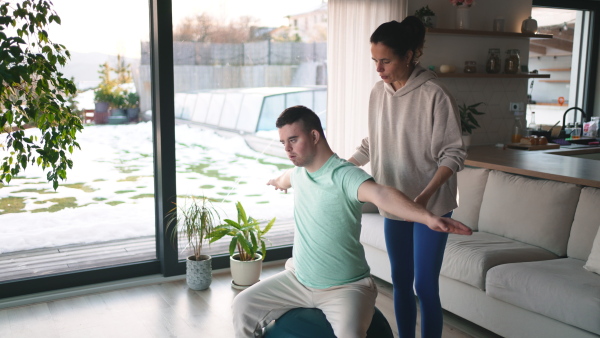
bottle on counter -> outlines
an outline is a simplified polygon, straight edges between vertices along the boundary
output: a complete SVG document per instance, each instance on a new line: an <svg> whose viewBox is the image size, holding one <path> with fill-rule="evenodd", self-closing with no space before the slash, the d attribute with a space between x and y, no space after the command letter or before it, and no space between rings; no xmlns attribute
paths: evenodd
<svg viewBox="0 0 600 338"><path fill-rule="evenodd" d="M524 133L526 133L524 125L524 112L515 111L514 114L514 120L512 129L511 140L512 143L520 143L522 137L523 138L526 134Z"/></svg>
<svg viewBox="0 0 600 338"><path fill-rule="evenodd" d="M532 131L536 131L538 130L538 126L535 121L535 112L532 112L531 115L531 120L528 126L528 129Z"/></svg>
<svg viewBox="0 0 600 338"><path fill-rule="evenodd" d="M495 74L500 73L501 69L500 53L500 49L494 48L492 48L488 50L488 57L486 65L486 73Z"/></svg>
<svg viewBox="0 0 600 338"><path fill-rule="evenodd" d="M507 74L516 74L519 72L520 66L520 57L519 53L520 53L518 49L508 49L506 52L506 56L505 60L504 71Z"/></svg>

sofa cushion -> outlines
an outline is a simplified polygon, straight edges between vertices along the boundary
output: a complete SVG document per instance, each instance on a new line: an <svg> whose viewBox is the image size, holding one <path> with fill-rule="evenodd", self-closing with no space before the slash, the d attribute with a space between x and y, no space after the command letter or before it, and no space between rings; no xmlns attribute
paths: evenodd
<svg viewBox="0 0 600 338"><path fill-rule="evenodd" d="M478 169L466 167L463 170L457 173L458 189L458 202L459 206L454 210L452 217L453 218L462 222L476 232L478 229L478 222L480 209L489 172L487 169Z"/></svg>
<svg viewBox="0 0 600 338"><path fill-rule="evenodd" d="M387 252L386 248L384 230L384 217L378 214L374 213L366 213L362 215L362 226L360 238L360 242L374 247Z"/></svg>
<svg viewBox="0 0 600 338"><path fill-rule="evenodd" d="M488 178L482 203L479 220L479 230L510 238L546 249L560 256L566 256L567 245L577 203L580 194L581 188L573 184L544 180L538 180L491 170Z"/></svg>
<svg viewBox="0 0 600 338"><path fill-rule="evenodd" d="M587 260L592 248L592 244L600 225L600 189L594 188L584 187L581 192L577 206L574 219L569 238L567 252L568 257L574 258L582 260Z"/></svg>
<svg viewBox="0 0 600 338"><path fill-rule="evenodd" d="M444 276L455 279L478 288L484 291L485 286L486 272L495 266L502 264L517 262L526 262L530 261L555 259L559 256L541 248L492 234L481 232L475 232L470 236L464 236L452 234L449 235L445 251L441 272Z"/></svg>
<svg viewBox="0 0 600 338"><path fill-rule="evenodd" d="M492 297L514 305L581 328L600 335L600 276L583 269L584 261L570 258L548 261L520 263L500 265L491 269L488 273L486 284L487 294Z"/></svg>
<svg viewBox="0 0 600 338"><path fill-rule="evenodd" d="M584 267L587 270L595 273L600 274L600 230L599 230L595 237L595 238L591 252Z"/></svg>

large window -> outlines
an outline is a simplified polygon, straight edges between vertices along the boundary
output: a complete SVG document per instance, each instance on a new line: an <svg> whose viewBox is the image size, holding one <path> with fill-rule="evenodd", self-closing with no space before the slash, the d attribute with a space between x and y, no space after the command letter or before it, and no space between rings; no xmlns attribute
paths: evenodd
<svg viewBox="0 0 600 338"><path fill-rule="evenodd" d="M551 79L532 79L529 84L528 91L530 99L527 109L527 119L531 122L531 114L535 111L535 123L545 125L553 125L558 122L562 125L564 112L571 107L579 107L586 113L585 120L593 115L594 98L595 94L598 47L597 40L598 29L596 20L597 14L597 6L591 2L579 1L560 4L558 1L536 0L532 11L532 17L538 21L539 33L552 34L554 39L535 39L531 40L528 66L530 70L537 70L541 73L547 73L551 75ZM580 111L574 110L564 117L564 124L582 123L582 117Z"/></svg>
<svg viewBox="0 0 600 338"><path fill-rule="evenodd" d="M293 166L282 151L275 125L276 117L288 106L303 105L313 109L325 117L326 93L326 21L309 20L311 24L296 28L292 25L294 16L319 17L326 12L326 5L319 0L283 4L279 1L218 1L214 3L173 0L173 38L175 114L177 204L189 204L189 199L204 196L210 199L223 218L236 219L235 202L241 202L248 215L260 220L278 219L267 237L273 247L293 244L293 192L284 194L266 185L267 181ZM227 252L230 238L225 238L204 251L213 255ZM180 243L178 256L181 260L190 254L184 243Z"/></svg>
<svg viewBox="0 0 600 338"><path fill-rule="evenodd" d="M154 187L152 133L152 123L141 119L139 111L150 109L151 94L140 89L150 86L149 80L141 81L139 70L141 54L140 45L149 41L149 10L147 1L86 1L85 11L94 15L82 15L81 2L70 0L54 0L53 5L63 24L51 26L48 33L53 42L65 45L71 54L71 60L61 71L75 82L79 93L75 98L76 107L86 126L77 138L82 149L75 149L72 158L75 166L68 173L68 179L61 182L56 192L45 179L45 173L38 167L30 166L8 184L0 187L0 281L44 276L133 262L156 259L154 208ZM108 110L96 109L94 90L99 84L103 75L114 96L101 101L109 102ZM26 131L35 135L37 130L32 128ZM131 102L124 101L130 96Z"/></svg>
<svg viewBox="0 0 600 338"><path fill-rule="evenodd" d="M266 180L290 167L278 139L273 119L285 105L302 104L311 107L325 119L327 72L325 50L327 7L321 0L293 3L265 0L261 3L229 0L206 2L180 0L90 1L83 8L74 0L53 0L63 25L48 32L52 40L65 45L73 53L72 62L61 71L73 78L81 92L77 99L86 127L78 139L83 149L73 154L74 168L55 192L40 171L31 167L22 175L0 189L0 298L158 273L167 276L184 273L185 265L180 259L186 256L186 246L172 247L163 217L173 205L193 196L209 196L225 217L235 217L233 202L240 200L254 218L279 218L270 238L272 245L268 260L289 257L293 238L291 194L285 195L266 186ZM115 103L106 112L96 106L93 91L101 81L102 73L122 92L135 93L140 110L135 119ZM213 256L213 268L228 267L228 259L224 245L217 243L209 251ZM316 15L322 18L301 29L289 25L297 16ZM283 107L270 105L270 98L284 101ZM203 20L212 24L205 31L201 30ZM212 33L210 40L201 40L204 33Z"/></svg>

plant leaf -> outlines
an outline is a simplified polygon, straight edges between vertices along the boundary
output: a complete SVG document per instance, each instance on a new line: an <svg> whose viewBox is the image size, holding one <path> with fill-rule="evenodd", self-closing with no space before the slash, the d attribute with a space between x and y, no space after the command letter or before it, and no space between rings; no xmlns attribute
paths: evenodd
<svg viewBox="0 0 600 338"><path fill-rule="evenodd" d="M240 254L240 258L243 256L249 255L249 257L253 257L254 253L251 247L249 242L244 237L242 233L238 233L236 237L237 239L238 244L240 244L243 251L246 255L244 255L241 251Z"/></svg>
<svg viewBox="0 0 600 338"><path fill-rule="evenodd" d="M261 235L265 235L272 227L274 224L276 220L276 218L272 218L274 219L271 219L265 228L261 231Z"/></svg>
<svg viewBox="0 0 600 338"><path fill-rule="evenodd" d="M236 248L238 237L233 237L230 243L229 248L229 252L230 256L233 256Z"/></svg>

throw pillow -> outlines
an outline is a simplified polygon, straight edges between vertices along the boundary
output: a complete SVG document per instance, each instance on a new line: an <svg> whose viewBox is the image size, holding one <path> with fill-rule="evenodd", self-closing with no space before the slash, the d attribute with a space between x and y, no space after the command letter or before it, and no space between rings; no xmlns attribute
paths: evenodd
<svg viewBox="0 0 600 338"><path fill-rule="evenodd" d="M586 263L583 267L587 270L595 273L600 274L600 228L595 237L591 252Z"/></svg>

